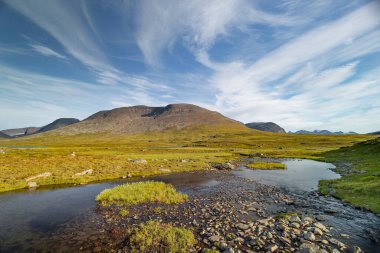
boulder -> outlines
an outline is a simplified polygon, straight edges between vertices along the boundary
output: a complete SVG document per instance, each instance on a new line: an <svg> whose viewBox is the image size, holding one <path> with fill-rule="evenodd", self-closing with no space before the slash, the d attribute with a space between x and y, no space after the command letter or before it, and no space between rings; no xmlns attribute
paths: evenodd
<svg viewBox="0 0 380 253"><path fill-rule="evenodd" d="M81 176L91 174L93 173L93 169L90 169L83 171L75 174L74 176Z"/></svg>
<svg viewBox="0 0 380 253"><path fill-rule="evenodd" d="M42 173L38 175L29 177L24 180L29 181L39 178L44 178L49 177L53 174L50 172L44 172L46 173Z"/></svg>
<svg viewBox="0 0 380 253"><path fill-rule="evenodd" d="M137 159L130 160L134 163L148 164L147 163L147 161L146 160L141 158L137 158Z"/></svg>
<svg viewBox="0 0 380 253"><path fill-rule="evenodd" d="M228 162L229 163L221 163L215 164L214 163L213 168L220 170L231 170L235 169L235 166L232 164Z"/></svg>
<svg viewBox="0 0 380 253"><path fill-rule="evenodd" d="M27 185L29 189L33 189L38 187L38 184L35 182L28 182Z"/></svg>

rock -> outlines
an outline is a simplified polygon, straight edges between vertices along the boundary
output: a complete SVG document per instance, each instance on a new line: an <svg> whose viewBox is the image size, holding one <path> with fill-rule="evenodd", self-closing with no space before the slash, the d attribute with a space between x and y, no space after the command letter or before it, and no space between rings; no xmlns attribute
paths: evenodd
<svg viewBox="0 0 380 253"><path fill-rule="evenodd" d="M354 248L354 253L363 253L363 252L360 247L356 246Z"/></svg>
<svg viewBox="0 0 380 253"><path fill-rule="evenodd" d="M181 163L184 163L189 162L185 159L180 160Z"/></svg>
<svg viewBox="0 0 380 253"><path fill-rule="evenodd" d="M209 241L213 243L221 241L222 237L218 235L212 235L214 236L210 236L208 239Z"/></svg>
<svg viewBox="0 0 380 253"><path fill-rule="evenodd" d="M0 149L0 154L5 154L6 153L5 150Z"/></svg>
<svg viewBox="0 0 380 253"><path fill-rule="evenodd" d="M274 244L270 245L266 248L267 251L272 252L276 252L278 250L278 246Z"/></svg>
<svg viewBox="0 0 380 253"><path fill-rule="evenodd" d="M37 188L38 186L39 185L35 182L28 182L27 184L28 188L33 189L33 188Z"/></svg>
<svg viewBox="0 0 380 253"><path fill-rule="evenodd" d="M300 247L298 253L323 253L327 251L325 251L320 249L318 245L311 243L302 243Z"/></svg>
<svg viewBox="0 0 380 253"><path fill-rule="evenodd" d="M249 229L249 226L245 224L241 223L238 223L236 226L237 228L244 231Z"/></svg>
<svg viewBox="0 0 380 253"><path fill-rule="evenodd" d="M314 234L312 232L308 232L304 235L304 239L311 241L315 241L315 239L316 239Z"/></svg>
<svg viewBox="0 0 380 253"><path fill-rule="evenodd" d="M231 170L235 169L235 166L233 164L229 163L218 163L220 164L215 164L214 163L213 168L220 170Z"/></svg>
<svg viewBox="0 0 380 253"><path fill-rule="evenodd" d="M73 151L70 155L70 157L76 157L76 153L74 152Z"/></svg>
<svg viewBox="0 0 380 253"><path fill-rule="evenodd" d="M132 178L132 174L130 173L128 173L127 177L130 178Z"/></svg>
<svg viewBox="0 0 380 253"><path fill-rule="evenodd" d="M161 168L157 170L160 170L158 171L164 172L168 172L168 173L172 171L170 169L162 168Z"/></svg>
<svg viewBox="0 0 380 253"><path fill-rule="evenodd" d="M297 223L301 222L301 219L297 216L290 216L289 219L290 222L297 222Z"/></svg>
<svg viewBox="0 0 380 253"><path fill-rule="evenodd" d="M50 172L47 172L34 176L29 177L24 180L28 181L33 180L39 178L45 178L50 176L53 174Z"/></svg>
<svg viewBox="0 0 380 253"><path fill-rule="evenodd" d="M339 247L340 248L345 248L346 247L345 244L333 238L330 238L329 242L330 240L330 244L331 243Z"/></svg>
<svg viewBox="0 0 380 253"><path fill-rule="evenodd" d="M323 234L322 230L318 228L315 227L313 230L314 234L322 236Z"/></svg>
<svg viewBox="0 0 380 253"><path fill-rule="evenodd" d="M89 174L92 174L93 173L93 169L89 169L75 174L73 175L75 176L81 176Z"/></svg>
<svg viewBox="0 0 380 253"><path fill-rule="evenodd" d="M314 227L318 228L325 232L326 232L330 231L322 224L318 222L316 222L315 224L314 222Z"/></svg>
<svg viewBox="0 0 380 253"><path fill-rule="evenodd" d="M146 160L141 158L137 158L137 159L130 160L134 163L148 164L147 163L147 161Z"/></svg>

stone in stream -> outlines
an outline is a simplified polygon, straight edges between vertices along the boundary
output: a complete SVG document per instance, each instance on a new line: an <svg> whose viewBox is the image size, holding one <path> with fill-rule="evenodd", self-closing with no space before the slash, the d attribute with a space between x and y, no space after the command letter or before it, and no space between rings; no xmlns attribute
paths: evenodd
<svg viewBox="0 0 380 253"><path fill-rule="evenodd" d="M315 239L316 239L314 234L312 232L308 232L304 235L304 239L311 241L315 241Z"/></svg>
<svg viewBox="0 0 380 253"><path fill-rule="evenodd" d="M249 225L244 224L242 223L238 223L236 226L237 228L244 231L249 229Z"/></svg>
<svg viewBox="0 0 380 253"><path fill-rule="evenodd" d="M214 243L218 242L222 240L222 237L218 235L214 235L212 236L211 236L207 239L211 242Z"/></svg>
<svg viewBox="0 0 380 253"><path fill-rule="evenodd" d="M231 170L235 169L235 166L232 164L228 162L229 163L221 163L215 164L214 163L213 168L220 170Z"/></svg>
<svg viewBox="0 0 380 253"><path fill-rule="evenodd" d="M322 224L318 222L316 222L315 224L314 222L314 227L318 228L325 232L326 232L330 231Z"/></svg>
<svg viewBox="0 0 380 253"><path fill-rule="evenodd" d="M318 245L311 243L303 243L300 247L298 253L327 253L327 251L323 249L320 249Z"/></svg>

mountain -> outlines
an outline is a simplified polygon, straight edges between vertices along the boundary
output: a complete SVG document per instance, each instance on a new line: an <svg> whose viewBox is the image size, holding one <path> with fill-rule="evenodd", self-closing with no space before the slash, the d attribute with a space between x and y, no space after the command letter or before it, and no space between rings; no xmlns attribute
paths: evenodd
<svg viewBox="0 0 380 253"><path fill-rule="evenodd" d="M40 128L36 133L41 133L53 130L64 127L70 125L80 122L78 119L74 118L59 118L51 123Z"/></svg>
<svg viewBox="0 0 380 253"><path fill-rule="evenodd" d="M376 135L380 135L380 131L375 132L370 133L368 134Z"/></svg>
<svg viewBox="0 0 380 253"><path fill-rule="evenodd" d="M328 130L318 130L310 131L304 130L300 130L293 133L298 134L311 134L328 135L334 135L351 134L357 134L356 132L352 132L352 131L345 133L341 131L336 132L332 132ZM288 132L291 133L293 132Z"/></svg>
<svg viewBox="0 0 380 253"><path fill-rule="evenodd" d="M11 137L14 137L28 135L32 134L36 132L41 128L38 127L27 127L23 128L9 129L0 131L1 132Z"/></svg>
<svg viewBox="0 0 380 253"><path fill-rule="evenodd" d="M2 132L0 132L0 139L3 138L10 138L12 137Z"/></svg>
<svg viewBox="0 0 380 253"><path fill-rule="evenodd" d="M246 129L244 124L228 118L216 112L212 111L190 104L171 104L164 107L150 107L141 105L139 106L125 107L102 111L96 113L84 120L78 123L57 131L62 134L94 133L103 132L107 132L127 134L138 133L149 131L153 131L162 130L173 127L179 129L191 126L212 125L216 125L232 127L234 126L242 129Z"/></svg>
<svg viewBox="0 0 380 253"><path fill-rule="evenodd" d="M285 131L283 128L276 124L272 122L252 122L245 124L245 125L250 128L262 131L273 132L280 132L284 133Z"/></svg>

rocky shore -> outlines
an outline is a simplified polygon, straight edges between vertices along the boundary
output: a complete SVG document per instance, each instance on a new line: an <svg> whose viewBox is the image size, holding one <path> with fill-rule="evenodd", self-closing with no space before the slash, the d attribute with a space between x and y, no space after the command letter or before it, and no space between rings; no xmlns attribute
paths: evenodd
<svg viewBox="0 0 380 253"><path fill-rule="evenodd" d="M375 215L351 208L335 200L320 196L314 192L301 194L296 194L278 188L260 184L252 180L245 179L234 176L227 172L213 171L215 172L192 172L192 176L205 176L204 173L216 180L218 184L197 186L184 184L176 185L177 189L188 194L190 198L189 202L177 206L150 204L136 206L128 208L129 213L126 217L119 214L122 207L97 207L93 215L69 224L62 228L50 237L47 243L63 252L75 250L83 252L130 252L128 240L130 229L149 220L154 220L190 229L195 233L198 243L191 251L196 252L300 252L311 253L318 252L322 253L355 252L377 252L378 246L380 221Z"/></svg>

